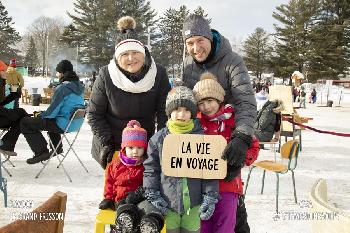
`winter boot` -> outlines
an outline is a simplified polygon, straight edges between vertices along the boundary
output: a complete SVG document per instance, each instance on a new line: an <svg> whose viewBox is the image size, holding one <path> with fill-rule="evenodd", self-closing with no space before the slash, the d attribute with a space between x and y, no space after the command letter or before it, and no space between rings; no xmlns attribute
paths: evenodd
<svg viewBox="0 0 350 233"><path fill-rule="evenodd" d="M158 215L148 214L149 215L145 215L141 220L140 227L140 232L143 233L160 233L164 225L164 221L163 217Z"/></svg>
<svg viewBox="0 0 350 233"><path fill-rule="evenodd" d="M119 205L117 211L118 214L116 220L116 225L121 228L122 232L125 233L132 233L135 227L136 228L137 227L140 221L140 217L139 212L137 206L136 206L132 204L125 204L123 205Z"/></svg>

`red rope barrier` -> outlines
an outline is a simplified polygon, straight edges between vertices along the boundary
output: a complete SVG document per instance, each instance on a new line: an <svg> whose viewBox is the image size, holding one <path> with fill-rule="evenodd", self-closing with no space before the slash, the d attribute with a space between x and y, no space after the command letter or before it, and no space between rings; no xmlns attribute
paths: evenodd
<svg viewBox="0 0 350 233"><path fill-rule="evenodd" d="M344 133L339 133L330 131L320 130L303 124L295 122L291 119L287 117L283 116L282 115L282 120L287 121L293 124L293 125L297 125L311 130L319 133L329 134L337 136L348 137L350 137L350 134Z"/></svg>

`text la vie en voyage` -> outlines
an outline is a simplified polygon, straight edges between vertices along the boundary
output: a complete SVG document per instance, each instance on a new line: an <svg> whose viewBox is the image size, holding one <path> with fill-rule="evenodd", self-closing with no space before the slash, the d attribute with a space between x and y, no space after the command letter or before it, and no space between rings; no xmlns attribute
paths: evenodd
<svg viewBox="0 0 350 233"><path fill-rule="evenodd" d="M171 157L171 168L180 168L185 164L184 166L188 166L186 167L191 169L212 170L218 170L218 165L219 159L205 158L205 156L203 156L196 158L192 157L184 159L181 157ZM206 143L200 142L202 143L195 143L195 146L194 151L199 155L209 155L210 153L210 143ZM192 153L192 147L191 142L186 143L182 141L182 145L181 152L184 154L188 153Z"/></svg>

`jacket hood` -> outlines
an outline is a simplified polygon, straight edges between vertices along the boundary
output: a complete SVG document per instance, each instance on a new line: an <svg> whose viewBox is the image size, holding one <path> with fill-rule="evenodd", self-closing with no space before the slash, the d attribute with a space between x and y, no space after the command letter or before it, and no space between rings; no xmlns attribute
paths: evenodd
<svg viewBox="0 0 350 233"><path fill-rule="evenodd" d="M205 62L205 65L209 67L214 65L215 64L223 57L227 54L230 53L232 53L232 48L230 44L228 39L227 39L223 36L217 31L213 29L212 29L214 49L215 49L214 54L214 55L209 61Z"/></svg>
<svg viewBox="0 0 350 233"><path fill-rule="evenodd" d="M66 81L62 82L59 86L64 86L64 87L69 89L73 92L78 95L82 95L84 90L84 88L80 82L81 81Z"/></svg>
<svg viewBox="0 0 350 233"><path fill-rule="evenodd" d="M276 99L277 100L272 101L276 103L276 106L273 110L273 112L278 113L280 113L285 109L284 104L282 100Z"/></svg>
<svg viewBox="0 0 350 233"><path fill-rule="evenodd" d="M279 99L277 99L270 101L269 99L264 105L261 110L265 109L269 109L271 112L271 109L274 113L279 114L284 110L284 106L283 101Z"/></svg>
<svg viewBox="0 0 350 233"><path fill-rule="evenodd" d="M16 72L16 68L12 67L8 67L7 70L8 73L12 73Z"/></svg>

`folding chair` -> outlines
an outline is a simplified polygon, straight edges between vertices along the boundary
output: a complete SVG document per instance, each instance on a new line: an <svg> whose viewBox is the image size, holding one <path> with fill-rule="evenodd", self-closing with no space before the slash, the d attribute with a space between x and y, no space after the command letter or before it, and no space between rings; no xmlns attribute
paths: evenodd
<svg viewBox="0 0 350 233"><path fill-rule="evenodd" d="M6 209L7 206L7 182L6 177L5 179L2 175L2 170L3 164L2 166L1 154L0 156L0 165L1 163L0 170L0 189L3 193L4 197L4 203Z"/></svg>
<svg viewBox="0 0 350 233"><path fill-rule="evenodd" d="M2 154L5 158L5 160L1 162L0 163L1 166L7 174L11 177L12 177L12 175L9 171L9 170L3 165L7 162L11 164L13 168L14 166L15 168L15 166L10 159L11 157L8 155L0 152L0 157ZM8 128L0 128L0 138L2 138L2 137L8 130Z"/></svg>
<svg viewBox="0 0 350 233"><path fill-rule="evenodd" d="M294 191L294 195L295 203L297 203L296 189L295 184L294 169L296 168L299 151L299 144L298 140L292 140L287 142L282 145L280 154L282 159L288 159L288 165L281 163L267 160L261 161L256 162L250 167L246 183L244 194L246 194L247 188L249 183L250 177L252 170L256 167L260 168L264 170L263 174L262 183L261 194L263 194L264 187L264 183L265 175L266 171L270 171L275 173L277 178L276 183L276 213L278 213L278 206L279 184L279 174L285 174L291 171Z"/></svg>
<svg viewBox="0 0 350 233"><path fill-rule="evenodd" d="M56 147L54 146L52 142L49 137L49 142L52 149L53 147L53 152L48 160L44 162L42 162L43 166L36 176L35 178L38 178L45 168L50 161L53 156L56 156L59 162L57 169L61 166L66 175L70 181L71 182L73 181L72 180L67 171L63 166L63 162L66 158L69 152L72 151L80 163L87 173L89 172L75 151L73 147L75 141L79 133L85 117L86 113L86 109L84 108L80 108L76 110L75 110L71 117L69 122L67 126L62 135L61 139ZM82 120L78 129L75 133L76 133L72 141L70 142L67 136L68 133L74 133L74 132L68 132L70 126L74 120ZM57 154L57 150L62 144L63 146L63 139L65 139L69 146L69 147L65 154L60 159L58 152Z"/></svg>

